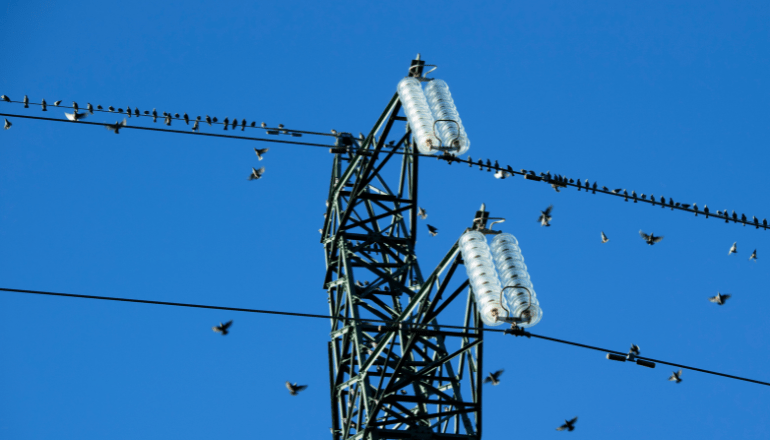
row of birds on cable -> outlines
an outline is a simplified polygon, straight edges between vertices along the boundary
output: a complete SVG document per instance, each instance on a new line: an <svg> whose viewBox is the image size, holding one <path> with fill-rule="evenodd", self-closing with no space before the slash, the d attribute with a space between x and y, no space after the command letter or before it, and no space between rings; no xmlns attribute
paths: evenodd
<svg viewBox="0 0 770 440"><path fill-rule="evenodd" d="M494 178L503 179L520 173L527 179L549 183L556 192L560 192L560 188L571 186L576 187L579 191L584 190L593 194L599 192L623 197L626 202L631 200L635 203L640 202L650 203L654 206L659 205L663 208L678 209L693 212L695 216L702 215L707 218L712 217L724 219L726 223L732 222L753 225L757 229L761 227L766 229L770 226L765 218L761 221L754 215L750 219L744 214L738 215L734 210L730 213L726 210L717 210L714 214L706 204L701 210L696 203L690 204L676 202L671 198L660 196L657 200L653 193L648 197L645 193L638 194L634 191L629 192L624 188L610 189L605 186L599 186L597 182L592 183L587 179L583 180L570 178L559 174L553 175L548 171L537 174L535 171L523 169L516 171L509 165L503 167L496 161L479 159L476 163L469 155L467 160L460 159L450 155L438 156L438 160L445 160L450 163L455 162L467 163L469 167L478 166L481 171L485 170L489 172L495 171Z"/></svg>
<svg viewBox="0 0 770 440"><path fill-rule="evenodd" d="M200 126L205 121L209 126L220 123L217 117L211 117L207 115L203 119L200 115L193 118L186 113L182 114L163 112L159 114L156 109L140 111L138 107L132 109L129 105L125 109L108 106L106 110L100 105L94 107L91 103L87 103L84 111L80 113L81 107L74 100L72 104L73 113L65 113L68 120L75 121L82 120L96 111L125 113L128 118L144 116L153 118L153 122L157 122L160 117L166 126L171 126L173 120L183 120L187 126L192 122L192 131L198 131ZM257 128L257 122L253 121L249 123L246 119L232 118L226 117L221 123L225 130L231 129L236 130L239 126L243 132L247 127ZM284 134L300 138L303 134L285 129L283 124L278 124L278 128L269 128L265 122L260 122L259 127L266 130L266 134L275 135ZM128 125L126 119L122 123L118 122L107 128L118 134L119 127ZM41 102L42 111L48 111L48 104L44 98ZM27 94L23 100L24 108L29 108L30 103ZM5 95L0 95L0 100L7 102L15 102ZM62 100L53 102L53 107L61 107ZM6 119L5 129L9 129L12 124ZM337 135L336 130L332 130L332 134Z"/></svg>
<svg viewBox="0 0 770 440"><path fill-rule="evenodd" d="M212 327L212 331L221 335L224 336L228 335L233 322L231 319L230 321L223 323L220 322L218 325ZM307 388L307 385L300 385L286 381L285 385L291 395L297 395L301 391Z"/></svg>

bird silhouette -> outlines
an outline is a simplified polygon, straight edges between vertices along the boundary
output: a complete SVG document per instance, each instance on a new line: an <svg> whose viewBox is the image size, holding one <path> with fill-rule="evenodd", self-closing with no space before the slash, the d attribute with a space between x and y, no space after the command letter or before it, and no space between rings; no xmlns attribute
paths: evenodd
<svg viewBox="0 0 770 440"><path fill-rule="evenodd" d="M124 118L125 119L121 122L117 122L117 120L115 124L107 124L105 125L106 129L115 133L115 134L119 134L119 131L121 127L127 126L127 120Z"/></svg>
<svg viewBox="0 0 770 440"><path fill-rule="evenodd" d="M87 103L87 111L91 114L93 114L94 110L94 109L92 105L93 104Z"/></svg>
<svg viewBox="0 0 770 440"><path fill-rule="evenodd" d="M206 115L205 120L208 125L212 126L212 121L210 116L208 115Z"/></svg>
<svg viewBox="0 0 770 440"><path fill-rule="evenodd" d="M6 117L4 125L4 129L7 130L12 126L12 124Z"/></svg>
<svg viewBox="0 0 770 440"><path fill-rule="evenodd" d="M679 370L672 373L668 380L671 381L676 381L674 382L679 383L683 380L681 378L682 372L682 371L680 368Z"/></svg>
<svg viewBox="0 0 770 440"><path fill-rule="evenodd" d="M164 121L165 125L170 126L171 126L171 123L172 119L171 114L167 114Z"/></svg>
<svg viewBox="0 0 770 440"><path fill-rule="evenodd" d="M189 117L187 113L184 113L183 118L187 126L188 124L189 126Z"/></svg>
<svg viewBox="0 0 770 440"><path fill-rule="evenodd" d="M553 208L553 205L551 205L543 211L541 211L541 214L538 219L538 222L540 222L541 226L546 226L546 227L550 226L550 222L552 219L551 212Z"/></svg>
<svg viewBox="0 0 770 440"><path fill-rule="evenodd" d="M732 296L729 294L721 294L719 291L716 296L712 297L709 298L709 301L717 304L721 306L722 305L726 302L726 300L730 298Z"/></svg>
<svg viewBox="0 0 770 440"><path fill-rule="evenodd" d="M199 121L197 120L195 120L192 129L192 131L197 132L199 128Z"/></svg>
<svg viewBox="0 0 770 440"><path fill-rule="evenodd" d="M728 255L735 253L737 253L737 242L734 242L730 249L728 253Z"/></svg>
<svg viewBox="0 0 770 440"><path fill-rule="evenodd" d="M29 99L27 95L25 95L23 99L24 107L25 108L29 108Z"/></svg>
<svg viewBox="0 0 770 440"><path fill-rule="evenodd" d="M496 386L500 383L499 376L503 374L504 370L502 369L492 373L488 373L490 374L484 379L484 383L491 383L494 385L492 386Z"/></svg>
<svg viewBox="0 0 770 440"><path fill-rule="evenodd" d="M558 431L573 431L575 428L574 424L578 421L578 417L574 417L573 419L569 420L565 420L565 423L556 429Z"/></svg>
<svg viewBox="0 0 770 440"><path fill-rule="evenodd" d="M234 131L237 127L237 123L238 124L237 118L234 118L232 122L232 128Z"/></svg>
<svg viewBox="0 0 770 440"><path fill-rule="evenodd" d="M610 240L608 238L602 230L601 233L601 237L602 243L606 243Z"/></svg>
<svg viewBox="0 0 770 440"><path fill-rule="evenodd" d="M2 100L7 102L11 102L11 100L8 96L4 95L0 95L0 99L2 99Z"/></svg>
<svg viewBox="0 0 770 440"><path fill-rule="evenodd" d="M55 106L59 106L61 104L62 100L58 100L56 101L55 101L53 105Z"/></svg>
<svg viewBox="0 0 770 440"><path fill-rule="evenodd" d="M426 219L428 215L425 209L418 207L418 216L424 220Z"/></svg>
<svg viewBox="0 0 770 440"><path fill-rule="evenodd" d="M242 119L241 124L241 131L244 131L247 125L247 121L244 119Z"/></svg>
<svg viewBox="0 0 770 440"><path fill-rule="evenodd" d="M749 258L749 260L753 260L756 261L757 259L757 250L755 249Z"/></svg>
<svg viewBox="0 0 770 440"><path fill-rule="evenodd" d="M438 232L438 229L435 227L429 224L428 223L427 227L431 236L436 236Z"/></svg>
<svg viewBox="0 0 770 440"><path fill-rule="evenodd" d="M66 118L71 121L75 121L76 122L87 117L88 113L85 112L81 113L77 113L77 111L76 111L72 113L65 113Z"/></svg>
<svg viewBox="0 0 770 440"><path fill-rule="evenodd" d="M627 355L627 359L631 361L632 361L636 358L635 357L640 355L640 350L639 346L635 344L631 344L631 346Z"/></svg>
<svg viewBox="0 0 770 440"><path fill-rule="evenodd" d="M228 334L229 332L229 328L232 324L233 320L231 320L225 323L221 323L217 326L211 327L214 332L222 334L224 336Z"/></svg>
<svg viewBox="0 0 770 440"><path fill-rule="evenodd" d="M229 123L229 119L230 118L226 117L223 122L224 126L224 130L228 130Z"/></svg>
<svg viewBox="0 0 770 440"><path fill-rule="evenodd" d="M653 245L660 242L664 237L662 236L657 237L652 233L648 235L646 234L641 230L640 229L639 233L642 239L643 238L648 245Z"/></svg>
<svg viewBox="0 0 770 440"><path fill-rule="evenodd" d="M257 156L259 161L260 161L263 159L262 155L269 151L269 148L260 149L254 148L254 150Z"/></svg>
<svg viewBox="0 0 770 440"><path fill-rule="evenodd" d="M139 115L140 117L140 110L137 108L135 108L134 111L134 115L138 117Z"/></svg>
<svg viewBox="0 0 770 440"><path fill-rule="evenodd" d="M153 121L154 123L157 122L157 116L158 116L157 112L155 108L154 107L152 111Z"/></svg>
<svg viewBox="0 0 770 440"><path fill-rule="evenodd" d="M115 108L112 106L108 106L108 111L113 112L115 111Z"/></svg>
<svg viewBox="0 0 770 440"><path fill-rule="evenodd" d="M260 169L256 169L252 168L252 172L249 177L248 180L256 180L260 179L265 171L265 167L261 167Z"/></svg>
<svg viewBox="0 0 770 440"><path fill-rule="evenodd" d="M47 111L47 104L45 100L46 99L42 99L41 105L42 107L42 111Z"/></svg>
<svg viewBox="0 0 770 440"><path fill-rule="evenodd" d="M285 384L290 393L290 395L296 395L301 391L307 388L309 386L305 385L297 385L297 383L291 384L288 380Z"/></svg>

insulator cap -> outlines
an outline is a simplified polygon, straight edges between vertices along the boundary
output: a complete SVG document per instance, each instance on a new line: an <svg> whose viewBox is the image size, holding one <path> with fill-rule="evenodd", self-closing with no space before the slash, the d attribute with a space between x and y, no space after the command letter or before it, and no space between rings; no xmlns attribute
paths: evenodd
<svg viewBox="0 0 770 440"><path fill-rule="evenodd" d="M626 361L626 357L625 356L612 353L607 353L606 358L610 360L612 360L624 362Z"/></svg>

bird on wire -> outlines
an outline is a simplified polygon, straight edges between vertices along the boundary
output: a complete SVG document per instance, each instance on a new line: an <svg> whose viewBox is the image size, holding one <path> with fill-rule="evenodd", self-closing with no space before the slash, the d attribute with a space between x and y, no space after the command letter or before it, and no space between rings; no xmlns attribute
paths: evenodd
<svg viewBox="0 0 770 440"><path fill-rule="evenodd" d="M722 305L726 302L726 300L730 298L732 296L729 294L721 294L719 291L716 296L712 297L709 298L709 301L717 304L721 306Z"/></svg>
<svg viewBox="0 0 770 440"><path fill-rule="evenodd" d="M24 108L29 108L29 99L27 95L24 95L23 101L24 105Z"/></svg>
<svg viewBox="0 0 770 440"><path fill-rule="evenodd" d="M212 126L212 121L210 116L208 115L206 115L205 120L208 125Z"/></svg>
<svg viewBox="0 0 770 440"><path fill-rule="evenodd" d="M248 180L256 180L260 179L265 171L265 167L262 167L259 169L252 168L252 172L249 177Z"/></svg>
<svg viewBox="0 0 770 440"><path fill-rule="evenodd" d="M263 155L270 150L267 148L260 149L254 148L254 150L257 156L259 161L260 161L263 159Z"/></svg>
<svg viewBox="0 0 770 440"><path fill-rule="evenodd" d="M418 207L418 216L424 220L426 219L428 215L425 209Z"/></svg>
<svg viewBox="0 0 770 440"><path fill-rule="evenodd" d="M86 107L88 112L92 115L94 110L92 104L88 103L87 102L87 107Z"/></svg>
<svg viewBox="0 0 770 440"><path fill-rule="evenodd" d="M438 229L435 227L429 224L427 225L429 232L429 234L432 236L436 236L438 233Z"/></svg>
<svg viewBox="0 0 770 440"><path fill-rule="evenodd" d="M187 125L189 125L189 117L187 113L184 113L183 117L186 124Z"/></svg>
<svg viewBox="0 0 770 440"><path fill-rule="evenodd" d="M296 395L301 391L307 388L309 386L305 385L297 385L297 383L291 384L288 380L285 384L287 388L289 391L290 395Z"/></svg>
<svg viewBox="0 0 770 440"><path fill-rule="evenodd" d="M728 255L735 253L737 253L737 242L734 242L730 249L728 253Z"/></svg>
<svg viewBox="0 0 770 440"><path fill-rule="evenodd" d="M488 373L490 374L484 379L484 383L492 383L493 386L497 386L500 382L499 377L503 374L504 370L502 369L492 373Z"/></svg>
<svg viewBox="0 0 770 440"><path fill-rule="evenodd" d="M550 225L551 227L550 222L552 219L551 212L553 208L553 205L551 205L543 211L541 211L541 215L539 216L538 221L541 225L541 227L544 226L549 227Z"/></svg>
<svg viewBox="0 0 770 440"><path fill-rule="evenodd" d="M2 100L7 102L11 102L11 100L8 96L4 95L0 95L0 99L2 99Z"/></svg>
<svg viewBox="0 0 770 440"><path fill-rule="evenodd" d="M115 111L115 108L112 106L108 106L108 111L113 112Z"/></svg>
<svg viewBox="0 0 770 440"><path fill-rule="evenodd" d="M121 127L127 126L127 120L124 118L122 122L118 122L117 120L115 124L107 124L105 125L106 129L115 133L115 134L119 134L119 131Z"/></svg>
<svg viewBox="0 0 770 440"><path fill-rule="evenodd" d="M578 419L578 417L574 417L573 419L569 420L565 420L565 423L556 429L558 431L572 431L576 428L574 426Z"/></svg>
<svg viewBox="0 0 770 440"><path fill-rule="evenodd" d="M660 242L665 237L661 236L656 237L653 233L649 234L650 235L646 234L641 230L640 229L639 233L642 239L643 238L648 245L653 245Z"/></svg>
<svg viewBox="0 0 770 440"><path fill-rule="evenodd" d="M7 130L12 126L12 124L6 117L4 125L4 129Z"/></svg>
<svg viewBox="0 0 770 440"><path fill-rule="evenodd" d="M749 258L750 261L753 260L756 262L757 260L757 250L755 249Z"/></svg>
<svg viewBox="0 0 770 440"><path fill-rule="evenodd" d="M639 346L635 344L631 344L631 346L627 355L627 359L631 361L633 361L636 357L640 355L640 350Z"/></svg>
<svg viewBox="0 0 770 440"><path fill-rule="evenodd" d="M83 113L79 113L76 111L72 112L74 113L69 113L65 112L65 115L68 120L76 122L87 117L88 113L84 112Z"/></svg>
<svg viewBox="0 0 770 440"><path fill-rule="evenodd" d="M170 126L171 126L172 117L171 114L167 114L164 121L165 125Z"/></svg>
<svg viewBox="0 0 770 440"><path fill-rule="evenodd" d="M668 380L671 381L676 381L674 382L679 383L683 380L681 378L682 372L682 370L680 369L677 371L672 373Z"/></svg>
<svg viewBox="0 0 770 440"><path fill-rule="evenodd" d="M197 132L199 128L199 121L197 120L195 120L192 129L192 131Z"/></svg>
<svg viewBox="0 0 770 440"><path fill-rule="evenodd" d="M54 106L59 106L61 104L62 100L58 100L54 102Z"/></svg>
<svg viewBox="0 0 770 440"><path fill-rule="evenodd" d="M152 111L153 121L154 123L157 122L157 116L158 116L157 112L155 108L154 107Z"/></svg>
<svg viewBox="0 0 770 440"><path fill-rule="evenodd" d="M228 130L229 122L229 118L227 117L226 116L223 122L224 126L224 130Z"/></svg>
<svg viewBox="0 0 770 440"><path fill-rule="evenodd" d="M211 327L214 332L222 334L224 336L228 334L229 332L229 328L232 324L233 320L231 320L225 323L221 323L217 326Z"/></svg>
<svg viewBox="0 0 770 440"><path fill-rule="evenodd" d="M601 232L601 241L602 243L606 243L610 240L609 239L602 230Z"/></svg>
<svg viewBox="0 0 770 440"><path fill-rule="evenodd" d="M79 107L77 103L78 102L73 101L72 106L73 109L76 114L79 110Z"/></svg>
<svg viewBox="0 0 770 440"><path fill-rule="evenodd" d="M47 103L44 98L41 102L42 111L47 111Z"/></svg>

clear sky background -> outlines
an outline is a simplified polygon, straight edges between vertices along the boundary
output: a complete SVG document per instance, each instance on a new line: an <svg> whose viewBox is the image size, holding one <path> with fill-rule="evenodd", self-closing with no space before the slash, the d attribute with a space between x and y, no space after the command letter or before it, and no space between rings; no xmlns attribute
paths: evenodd
<svg viewBox="0 0 770 440"><path fill-rule="evenodd" d="M368 132L417 52L439 68L434 75L448 82L472 143L469 154L520 168L547 171L718 209L769 218L767 169L770 134L770 7L767 2L648 2L626 6L617 2L185 2L6 2L0 8L0 93L19 99L76 102L254 120L306 130ZM332 156L322 149L273 145L263 161L258 163L249 142L126 130L117 137L102 128L14 119L11 130L0 132L0 286L16 288L327 314L323 251L319 242ZM0 293L0 439L329 438L330 414L327 361L328 321L307 319ZM431 238L421 220L416 251L424 273L429 273L471 220L480 203L508 221L501 226L518 237L545 315L533 332L624 351L634 342L648 356L767 381L770 232L570 189L558 192L520 177L499 181L489 173L430 160L421 162L420 201L440 235ZM544 341L487 335L484 369L506 368L500 385L484 392L484 438L770 438L770 388L686 370L681 384L666 381L673 367L648 368L608 361L599 353ZM63 117L60 110L0 103L0 112ZM536 221L540 210L554 204L552 228L541 228ZM666 236L662 243L649 247L638 237L638 229ZM212 333L211 326L233 318L234 324L227 338ZM283 385L286 380L310 385L300 396L290 396ZM564 418L580 417L573 433L554 432ZM723 308L706 301L718 291L734 295ZM267 167L262 181L246 181L252 165ZM87 120L113 123L116 117L96 114ZM747 260L756 247L760 261ZM736 240L739 253L727 255ZM611 238L601 245L600 230Z"/></svg>

